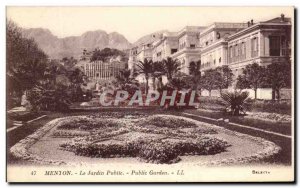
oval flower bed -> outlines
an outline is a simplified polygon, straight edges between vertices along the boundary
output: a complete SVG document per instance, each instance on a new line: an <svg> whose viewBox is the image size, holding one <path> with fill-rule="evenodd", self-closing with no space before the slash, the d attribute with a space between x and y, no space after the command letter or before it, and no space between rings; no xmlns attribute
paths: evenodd
<svg viewBox="0 0 300 188"><path fill-rule="evenodd" d="M81 130L83 125L80 123L84 121L85 130L93 130L90 135L77 137L60 145L61 149L73 152L77 155L83 156L107 158L118 157L137 157L146 162L157 163L172 163L177 162L180 160L179 156L186 155L206 155L219 153L226 150L229 145L226 141L203 135L216 133L215 130L204 127L198 127L195 123L184 119L164 116L151 116L147 118L140 118L139 123L124 126L120 129L113 131L109 131L105 128L114 127L119 127L119 123L114 120L110 119L105 120L101 119L88 118L77 120L60 125L57 129L59 130L64 129ZM144 133L142 137L136 137L136 135ZM103 143L108 140L111 142Z"/></svg>
<svg viewBox="0 0 300 188"><path fill-rule="evenodd" d="M198 161L197 164L208 165L242 163L263 160L279 152L280 148L273 143L260 138L238 133L187 118L170 115L152 115L148 117L140 114L134 115L127 114L125 115L119 114L116 119L113 114L104 114L102 117L100 112L99 114L87 116L74 116L56 119L50 122L40 129L11 148L11 152L14 156L35 162L48 163L46 158L51 159L51 154L60 151L61 155L72 153L79 157L92 158L109 158L132 157L138 158L141 162L166 164L175 163L181 161L186 156L208 156L221 155L225 151L225 158L219 157L211 157L215 160ZM247 144L252 143L261 149L243 156L244 149L238 157L235 150L240 151L236 146L232 154L228 156L228 149L232 150L231 148L243 140L247 140ZM69 157L63 157L52 156L61 160L57 163L51 160L51 164L72 164L72 160L68 162ZM32 147L35 143L39 141L43 136L47 142L42 142L36 146ZM48 144L50 150L57 150L53 152L45 150L44 144ZM49 139L54 144L48 143ZM231 139L236 138L233 143ZM36 148L32 150L29 148ZM222 137L225 136L226 140Z"/></svg>

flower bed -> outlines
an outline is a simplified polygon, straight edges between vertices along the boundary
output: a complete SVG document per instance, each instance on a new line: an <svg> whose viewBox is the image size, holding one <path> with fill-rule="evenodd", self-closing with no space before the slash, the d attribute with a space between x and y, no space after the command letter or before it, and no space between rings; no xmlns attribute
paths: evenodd
<svg viewBox="0 0 300 188"><path fill-rule="evenodd" d="M197 127L195 123L193 122L188 121L181 118L173 118L173 117L154 115L156 116L151 116L140 122L138 125L142 126L145 125L145 126L149 125L153 125L157 127L158 128L169 128L173 129L184 128L193 128Z"/></svg>
<svg viewBox="0 0 300 188"><path fill-rule="evenodd" d="M268 121L276 123L280 122L283 123L290 123L292 119L290 115L284 114L273 113L263 112L256 113L258 112L254 113L249 113L247 117L246 115L245 118L252 119L257 119L265 121Z"/></svg>
<svg viewBox="0 0 300 188"><path fill-rule="evenodd" d="M94 118L83 117L85 116L82 117L79 117L72 120L73 121L66 122L57 127L57 129L76 130L74 129L83 130L89 130L104 129L108 128L113 127L117 128L122 126L115 121L106 119Z"/></svg>
<svg viewBox="0 0 300 188"><path fill-rule="evenodd" d="M127 115L122 118L115 118L109 117L109 114L105 114L107 119L101 118L101 115L91 116L75 116L56 119L50 122L33 134L22 140L10 149L13 156L38 163L55 164L73 164L73 161L65 162L64 160L60 161L52 161L43 155L40 157L36 154L29 153L28 149L51 129L55 127L51 135L55 137L67 138L62 143L61 139L57 140L55 148L75 153L76 155L88 157L101 158L136 157L144 162L166 164L175 163L181 160L181 156L190 155L214 155L226 151L230 144L234 145L234 143L221 139L219 132L246 140L251 140L251 142L261 145L262 149L254 152L245 156L236 157L234 152L232 157L228 157L223 160L201 161L196 161L197 165L215 165L243 163L247 163L253 161L261 161L270 157L279 152L280 148L273 143L260 138L238 133L187 118L170 115L157 115L146 117L140 114L137 116ZM91 128L86 128L82 129L80 123L87 120L92 121L111 121L113 126L105 126L98 124L91 123ZM163 127L167 120L175 123L167 127ZM71 125L73 122L77 122L76 126ZM217 138L214 134L218 134Z"/></svg>
<svg viewBox="0 0 300 188"><path fill-rule="evenodd" d="M218 153L224 151L229 145L226 141L202 135L217 133L214 129L204 127L200 127L194 122L181 118L176 118L173 116L154 115L146 118L139 118L137 123L128 119L130 123L123 121L124 126L116 130L107 130L103 131L103 128L120 127L117 121L110 119L105 120L98 118L94 119L89 117L82 117L72 122L62 123L58 128L58 130L64 129L68 130L64 132L70 133L69 130L76 130L72 136L77 136L77 137L60 145L61 149L73 152L77 155L92 157L100 157L104 158L111 157L127 156L132 157L137 157L146 162L155 163L171 163L179 161L179 156L190 154L199 155L206 155ZM77 130L82 130L82 123L83 121L88 128L83 129L90 132L84 134ZM101 124L107 121L112 121L105 126ZM110 140L112 142L104 143L102 142ZM142 136L135 137L140 134L145 134ZM128 135L122 137L122 135L126 134ZM92 121L100 121L97 123ZM54 133L57 137L57 132ZM91 127L94 129L89 129Z"/></svg>
<svg viewBox="0 0 300 188"><path fill-rule="evenodd" d="M162 134L166 134L174 136L187 136L195 138L199 135L204 134L217 134L216 130L212 128L208 128L207 126L198 126L195 122L189 121L183 118L174 118L174 116L154 115L147 118L142 119L134 126L133 130L137 130L141 132L148 133Z"/></svg>
<svg viewBox="0 0 300 188"><path fill-rule="evenodd" d="M188 155L206 155L219 153L226 150L229 145L226 141L214 138L204 137L199 137L195 140L186 138L185 140L179 139L174 139L170 140L166 139L146 139L148 138L141 139L141 138L128 142L124 141L120 142L100 143L109 139L102 137L98 137L97 142L86 139L79 139L64 143L60 145L61 149L74 152L76 155L92 157L110 158L117 157L137 157L141 159L146 162L155 163L168 163L166 164L177 162L180 160L179 156Z"/></svg>

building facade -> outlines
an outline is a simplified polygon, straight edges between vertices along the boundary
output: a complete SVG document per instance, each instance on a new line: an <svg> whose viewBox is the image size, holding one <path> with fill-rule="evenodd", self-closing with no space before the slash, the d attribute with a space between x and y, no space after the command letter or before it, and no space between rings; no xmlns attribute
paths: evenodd
<svg viewBox="0 0 300 188"><path fill-rule="evenodd" d="M106 62L101 61L97 60L95 61L91 61L92 54L91 53L86 51L87 50L83 50L83 53L78 64L84 72L85 76L87 77L90 82L94 82L99 81L97 82L108 80L113 80L119 73L120 75L120 71L125 69L126 67L126 63L122 61L122 57L120 56L110 58L110 60Z"/></svg>
<svg viewBox="0 0 300 188"><path fill-rule="evenodd" d="M228 37L237 32L247 27L247 24L241 23L214 23L201 32L200 36L201 58L201 70L204 71L209 69L213 69L220 66L227 65L228 63L228 40L227 42Z"/></svg>
<svg viewBox="0 0 300 188"><path fill-rule="evenodd" d="M88 62L85 64L84 71L89 80L95 81L108 80L113 80L116 76L120 74L120 71L125 69L125 65L123 62L117 61L104 62L102 61L94 61L92 62Z"/></svg>
<svg viewBox="0 0 300 188"><path fill-rule="evenodd" d="M191 61L196 61L200 60L199 36L200 32L203 28L198 26L188 26L177 32L165 32L158 36L157 36L155 40L152 39L149 43L146 43L139 46L133 47L130 52L130 55L128 64L133 68L135 67L134 65L139 61L143 61L146 57L149 61L150 59L154 62L160 62L168 57L178 60L181 64L181 72L188 74L188 66Z"/></svg>
<svg viewBox="0 0 300 188"><path fill-rule="evenodd" d="M256 63L262 66L266 66L273 62L281 62L289 60L291 56L291 22L289 18L285 18L283 14L282 16L268 21L251 24L246 28L228 37L228 64L231 69L236 77L243 72L243 70L248 64Z"/></svg>
<svg viewBox="0 0 300 188"><path fill-rule="evenodd" d="M168 57L178 60L181 64L181 73L189 74L188 68L191 62L201 60L201 73L209 69L213 69L227 64L233 72L235 78L242 73L245 66L254 63L265 66L273 62L277 61L281 62L286 61L291 57L291 18L285 18L283 14L279 17L265 21L256 23L252 20L244 23L214 23L208 27L194 26L188 26L177 32L165 32L160 36L148 43L132 48L130 52L130 66L133 70L135 62L141 61L145 58L160 62Z"/></svg>

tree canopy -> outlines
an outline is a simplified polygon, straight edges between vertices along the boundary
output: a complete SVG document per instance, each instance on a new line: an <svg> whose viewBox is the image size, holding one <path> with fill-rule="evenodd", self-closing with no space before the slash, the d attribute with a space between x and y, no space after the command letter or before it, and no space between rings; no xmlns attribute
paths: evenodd
<svg viewBox="0 0 300 188"><path fill-rule="evenodd" d="M97 49L95 49L92 54L91 61L99 60L104 62L109 60L110 58L120 56L123 58L120 60L127 62L128 58L126 53L117 49L105 48L101 50Z"/></svg>
<svg viewBox="0 0 300 188"><path fill-rule="evenodd" d="M254 64L247 65L243 71L243 74L238 76L237 81L237 88L243 89L248 88L250 88L254 90L255 94L255 100L257 97L257 90L258 88L263 86L265 83L266 70L265 67L260 66L256 63L252 63Z"/></svg>
<svg viewBox="0 0 300 188"><path fill-rule="evenodd" d="M46 69L47 65L47 55L41 50L33 39L28 39L23 37L21 33L21 29L13 22L8 19L6 31L7 32L6 39L6 52L7 72L6 70L7 78L7 89L8 95L14 95L12 94L22 95L23 91L31 88L44 78L44 73Z"/></svg>

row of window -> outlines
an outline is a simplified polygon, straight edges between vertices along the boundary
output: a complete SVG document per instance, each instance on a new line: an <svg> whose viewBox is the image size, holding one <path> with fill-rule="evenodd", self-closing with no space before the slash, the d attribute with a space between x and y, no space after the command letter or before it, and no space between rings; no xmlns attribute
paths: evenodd
<svg viewBox="0 0 300 188"><path fill-rule="evenodd" d="M203 64L201 64L201 68L211 67L212 62L211 64L211 62L207 62ZM218 63L221 64L222 60L221 56L218 60ZM213 65L216 65L217 63L216 59L213 60Z"/></svg>
<svg viewBox="0 0 300 188"><path fill-rule="evenodd" d="M245 60L246 58L246 42L243 42L239 43L229 47L229 52L228 50L229 56L229 63L230 63L238 61ZM250 42L251 46L251 57L257 57L258 55L258 38L256 37L254 38L252 38Z"/></svg>
<svg viewBox="0 0 300 188"><path fill-rule="evenodd" d="M120 71L121 69L117 70L111 71L106 70L102 70L99 74L99 72L91 71L87 71L86 74L88 77L95 77L100 78L109 77L113 77L120 74Z"/></svg>
<svg viewBox="0 0 300 188"><path fill-rule="evenodd" d="M288 55L287 49L286 40L284 36L269 36L269 55L271 56L275 56ZM243 42L229 47L229 63L234 62L246 59L246 42ZM259 48L258 45L258 38L256 37L254 38L252 38L250 42L251 46L251 50L250 52L251 58L259 56L258 55Z"/></svg>

